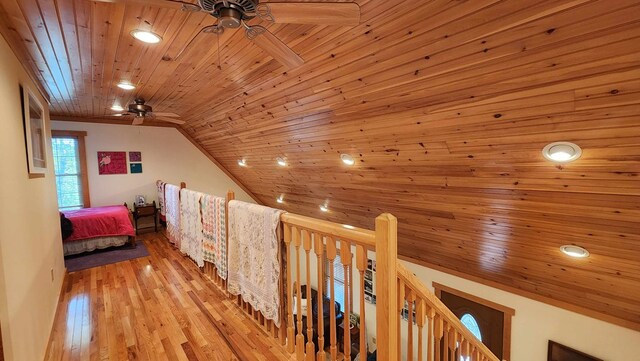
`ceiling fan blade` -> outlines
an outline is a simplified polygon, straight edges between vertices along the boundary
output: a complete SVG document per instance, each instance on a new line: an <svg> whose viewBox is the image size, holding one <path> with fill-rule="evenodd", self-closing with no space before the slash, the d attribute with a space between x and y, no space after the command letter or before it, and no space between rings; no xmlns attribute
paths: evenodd
<svg viewBox="0 0 640 361"><path fill-rule="evenodd" d="M166 117L179 117L181 116L175 113L167 112L153 112L153 115L157 116Z"/></svg>
<svg viewBox="0 0 640 361"><path fill-rule="evenodd" d="M184 7L188 11L192 11L191 9L196 5L186 1L164 0L91 0L95 2L118 3L135 3L145 5L161 7L166 8L170 8L180 10Z"/></svg>
<svg viewBox="0 0 640 361"><path fill-rule="evenodd" d="M266 3L275 22L276 23L310 24L325 25L337 25L354 26L360 24L360 6L356 3L338 3L324 2L320 3L306 2L299 3L289 2L285 3L269 2Z"/></svg>
<svg viewBox="0 0 640 361"><path fill-rule="evenodd" d="M156 116L155 119L156 120L164 121L176 124L185 124L185 121L171 118L160 116Z"/></svg>
<svg viewBox="0 0 640 361"><path fill-rule="evenodd" d="M132 125L141 125L143 123L144 119L144 117L135 117L133 120Z"/></svg>
<svg viewBox="0 0 640 361"><path fill-rule="evenodd" d="M304 63L304 60L290 48L274 35L265 28L260 26L254 26L247 29L247 37L269 54L275 59L290 69L298 67Z"/></svg>
<svg viewBox="0 0 640 361"><path fill-rule="evenodd" d="M120 114L110 114L106 116L116 117L120 117L130 115L127 113L124 113Z"/></svg>

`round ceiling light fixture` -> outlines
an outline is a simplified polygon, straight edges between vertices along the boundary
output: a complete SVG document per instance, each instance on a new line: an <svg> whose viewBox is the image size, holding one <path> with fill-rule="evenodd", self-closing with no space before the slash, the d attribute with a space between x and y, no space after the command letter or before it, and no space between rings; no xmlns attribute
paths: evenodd
<svg viewBox="0 0 640 361"><path fill-rule="evenodd" d="M129 82L123 81L116 86L124 90L131 90L135 89L135 86Z"/></svg>
<svg viewBox="0 0 640 361"><path fill-rule="evenodd" d="M114 111L124 111L124 108L122 106L115 104L110 108L110 109Z"/></svg>
<svg viewBox="0 0 640 361"><path fill-rule="evenodd" d="M279 166L285 167L287 164L285 159L281 157L277 157L279 158L276 158L276 161Z"/></svg>
<svg viewBox="0 0 640 361"><path fill-rule="evenodd" d="M242 159L238 160L238 165L242 167L246 167L247 165L246 161L245 159Z"/></svg>
<svg viewBox="0 0 640 361"><path fill-rule="evenodd" d="M349 166L351 166L355 164L355 160L348 154L341 154L340 157L343 163Z"/></svg>
<svg viewBox="0 0 640 361"><path fill-rule="evenodd" d="M276 199L277 203L281 203L280 204L284 203L284 195L281 195Z"/></svg>
<svg viewBox="0 0 640 361"><path fill-rule="evenodd" d="M355 229L355 227L351 225L345 224L343 224L343 227L347 229Z"/></svg>
<svg viewBox="0 0 640 361"><path fill-rule="evenodd" d="M150 44L154 44L159 43L162 39L162 37L152 32L138 29L137 29L130 32L131 35L138 40L142 41L142 42Z"/></svg>
<svg viewBox="0 0 640 361"><path fill-rule="evenodd" d="M564 163L571 162L577 159L581 156L582 152L581 148L577 145L573 143L567 142L555 142L547 145L543 148L542 153L544 157L548 160L555 162Z"/></svg>
<svg viewBox="0 0 640 361"><path fill-rule="evenodd" d="M571 257L576 258L585 258L589 256L591 254L584 248L579 246L573 245L564 245L560 247L560 249L563 253Z"/></svg>

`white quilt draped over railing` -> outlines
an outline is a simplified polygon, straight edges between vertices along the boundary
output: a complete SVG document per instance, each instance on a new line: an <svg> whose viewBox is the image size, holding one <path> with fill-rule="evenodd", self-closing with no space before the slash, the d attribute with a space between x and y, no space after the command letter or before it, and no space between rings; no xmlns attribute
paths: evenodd
<svg viewBox="0 0 640 361"><path fill-rule="evenodd" d="M205 194L201 199L202 228L203 240L203 257L204 261L211 263L215 266L218 276L226 280L227 278L227 247L226 222L225 215L226 199L224 198Z"/></svg>
<svg viewBox="0 0 640 361"><path fill-rule="evenodd" d="M165 197L166 217L168 238L170 242L176 245L176 247L180 248L180 200L179 196L180 192L180 187L170 184L165 184Z"/></svg>
<svg viewBox="0 0 640 361"><path fill-rule="evenodd" d="M276 326L280 327L280 298L279 285L281 266L279 249L280 243L277 233L280 222L281 210L235 200L229 202L228 282L228 291L234 295L241 295L244 301L250 303L253 308L261 312L264 317L275 322Z"/></svg>
<svg viewBox="0 0 640 361"><path fill-rule="evenodd" d="M203 247L202 220L200 210L200 201L203 195L202 193L186 189L180 189L180 239L181 237L180 249L182 253L187 255L194 260L199 267L204 267L203 254Z"/></svg>

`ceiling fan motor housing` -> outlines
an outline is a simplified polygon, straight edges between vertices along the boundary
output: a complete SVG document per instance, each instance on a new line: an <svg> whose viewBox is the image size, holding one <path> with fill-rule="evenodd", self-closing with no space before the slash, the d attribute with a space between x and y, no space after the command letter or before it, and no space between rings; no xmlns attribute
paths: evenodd
<svg viewBox="0 0 640 361"><path fill-rule="evenodd" d="M137 114L137 116L143 117L146 113L151 112L152 112L152 107L144 104L145 103L144 99L140 98L137 98L133 104L129 104L128 108L129 112Z"/></svg>
<svg viewBox="0 0 640 361"><path fill-rule="evenodd" d="M258 4L258 0L236 0L232 1L214 0L199 0L200 5L203 10L211 13L215 17L219 19L219 25L225 28L236 28L240 27L243 20L248 20L255 17L256 8Z"/></svg>

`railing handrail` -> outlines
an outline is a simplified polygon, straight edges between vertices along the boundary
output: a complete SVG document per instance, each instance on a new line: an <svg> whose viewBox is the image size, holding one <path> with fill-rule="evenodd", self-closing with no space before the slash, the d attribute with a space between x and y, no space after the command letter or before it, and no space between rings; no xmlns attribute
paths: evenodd
<svg viewBox="0 0 640 361"><path fill-rule="evenodd" d="M453 312L424 285L417 276L410 271L398 260L397 265L397 276L411 289L416 292L417 296L425 301L433 309L442 316L446 318L446 322L455 327L457 332L463 335L466 340L479 350L491 361L500 361L492 352L467 329Z"/></svg>
<svg viewBox="0 0 640 361"><path fill-rule="evenodd" d="M354 242L354 243L365 246L371 249L375 249L375 232L371 230L356 227L348 228L341 224L285 212L281 214L281 221L298 228L333 236Z"/></svg>

